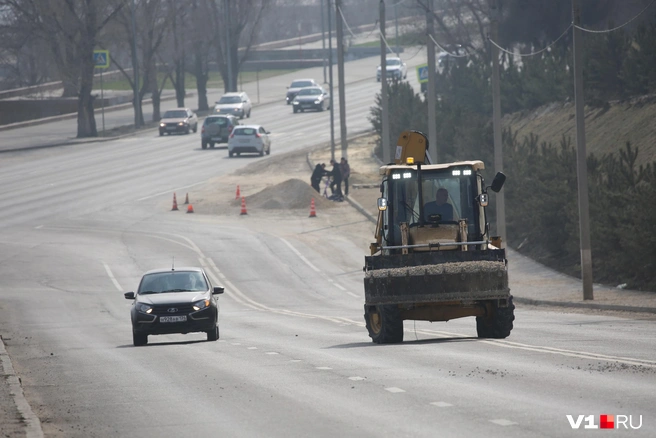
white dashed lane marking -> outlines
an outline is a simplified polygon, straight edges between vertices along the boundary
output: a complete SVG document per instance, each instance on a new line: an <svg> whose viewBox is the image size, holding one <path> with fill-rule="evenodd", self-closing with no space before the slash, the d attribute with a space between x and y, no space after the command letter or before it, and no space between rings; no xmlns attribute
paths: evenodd
<svg viewBox="0 0 656 438"><path fill-rule="evenodd" d="M397 387L389 387L384 389L387 391L393 393L401 393L406 392L406 391Z"/></svg>
<svg viewBox="0 0 656 438"><path fill-rule="evenodd" d="M431 402L430 404L434 406L441 407L450 407L454 405L444 402L440 401L438 402Z"/></svg>
<svg viewBox="0 0 656 438"><path fill-rule="evenodd" d="M510 421L511 420L501 419L498 419L494 420L488 420L491 422L498 425L503 426L507 426L514 425L518 424L518 423Z"/></svg>

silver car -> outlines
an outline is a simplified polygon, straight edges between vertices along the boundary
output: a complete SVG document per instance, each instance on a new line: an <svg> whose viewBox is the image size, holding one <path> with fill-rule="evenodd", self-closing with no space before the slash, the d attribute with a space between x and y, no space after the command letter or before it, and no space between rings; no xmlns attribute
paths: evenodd
<svg viewBox="0 0 656 438"><path fill-rule="evenodd" d="M239 156L242 153L257 153L262 157L265 153L269 155L271 151L271 147L270 132L260 125L239 125L233 129L228 141L228 147L229 157L233 157L234 153Z"/></svg>
<svg viewBox="0 0 656 438"><path fill-rule="evenodd" d="M312 79L295 79L287 89L286 98L286 103L291 105L293 101L298 92L303 88L310 87L316 87L320 85Z"/></svg>
<svg viewBox="0 0 656 438"><path fill-rule="evenodd" d="M233 115L242 119L245 117L250 118L252 108L252 104L249 98L245 92L232 92L224 94L216 103L214 114L228 114Z"/></svg>

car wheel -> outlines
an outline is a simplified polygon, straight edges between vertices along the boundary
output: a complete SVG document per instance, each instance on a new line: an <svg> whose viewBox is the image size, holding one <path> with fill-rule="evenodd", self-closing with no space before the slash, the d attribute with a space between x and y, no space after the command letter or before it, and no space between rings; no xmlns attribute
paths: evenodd
<svg viewBox="0 0 656 438"><path fill-rule="evenodd" d="M194 133L198 132L197 131L197 126L198 128L197 124L195 124L193 130Z"/></svg>
<svg viewBox="0 0 656 438"><path fill-rule="evenodd" d="M142 346L147 344L148 340L148 335L135 333L133 330L133 345L136 346Z"/></svg>
<svg viewBox="0 0 656 438"><path fill-rule="evenodd" d="M185 135L188 135L190 132L190 127L188 126L185 128L185 132L184 130Z"/></svg>
<svg viewBox="0 0 656 438"><path fill-rule="evenodd" d="M250 118L251 116L251 110L249 110L248 115L247 117Z"/></svg>
<svg viewBox="0 0 656 438"><path fill-rule="evenodd" d="M266 154L269 155L270 155L271 150L270 152L270 145L269 148L267 148Z"/></svg>
<svg viewBox="0 0 656 438"><path fill-rule="evenodd" d="M207 144L206 142L202 142L202 149L206 149L207 148Z"/></svg>
<svg viewBox="0 0 656 438"><path fill-rule="evenodd" d="M264 146L263 146L259 153L260 156L263 156L265 152L265 150Z"/></svg>
<svg viewBox="0 0 656 438"><path fill-rule="evenodd" d="M163 132L161 130L159 133L159 136L163 136Z"/></svg>
<svg viewBox="0 0 656 438"><path fill-rule="evenodd" d="M293 108L293 113L297 113L297 109L295 108Z"/></svg>
<svg viewBox="0 0 656 438"><path fill-rule="evenodd" d="M218 326L214 326L216 327L212 330L206 332L207 334L207 341L217 341L219 338L219 328Z"/></svg>
<svg viewBox="0 0 656 438"><path fill-rule="evenodd" d="M214 148L215 147L215 143L214 142L210 142L209 144L210 148Z"/></svg>

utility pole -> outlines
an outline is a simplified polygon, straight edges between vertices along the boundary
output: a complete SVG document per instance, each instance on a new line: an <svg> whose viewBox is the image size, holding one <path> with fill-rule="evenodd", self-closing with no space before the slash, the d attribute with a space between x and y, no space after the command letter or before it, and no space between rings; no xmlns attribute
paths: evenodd
<svg viewBox="0 0 656 438"><path fill-rule="evenodd" d="M399 39L398 16L398 6L400 2L396 2L394 5L395 17L395 49L397 57L401 56L400 55L400 53L399 46L400 48Z"/></svg>
<svg viewBox="0 0 656 438"><path fill-rule="evenodd" d="M332 0L327 0L328 14L328 29L329 57L329 93L331 101L330 102L330 127L331 149L331 159L335 160L335 147L334 124L334 101L335 103L333 92L333 61L332 38Z"/></svg>
<svg viewBox="0 0 656 438"><path fill-rule="evenodd" d="M497 46L490 43L490 49L492 64L492 84L493 106L493 127L494 149L494 162L496 172L503 172L503 149L501 131L500 81L499 50ZM501 237L502 244L506 242L505 199L503 190L496 194L496 227L497 235ZM498 40L499 17L498 0L491 0L491 38L496 44Z"/></svg>
<svg viewBox="0 0 656 438"><path fill-rule="evenodd" d="M341 7L341 0L335 0L336 8L336 25L338 57L338 70L340 117L340 129L341 143L342 157L347 157L347 134L346 123L345 100L344 58L343 22Z"/></svg>
<svg viewBox="0 0 656 438"><path fill-rule="evenodd" d="M576 26L580 26L580 7L577 0L572 0L573 30L573 57L576 127L577 160L578 196L579 205L581 269L583 288L583 300L593 300L592 269L591 246L589 224L589 203L588 196L587 163L584 110L582 63L582 31Z"/></svg>
<svg viewBox="0 0 656 438"><path fill-rule="evenodd" d="M234 91L232 86L233 82L232 77L231 52L230 45L230 26L228 26L230 14L229 0L224 0L224 8L225 6L224 15L224 21L226 33L226 49L227 71L227 84L226 91L229 92Z"/></svg>
<svg viewBox="0 0 656 438"><path fill-rule="evenodd" d="M380 29L380 55L381 59L380 63L381 71L381 104L382 108L381 119L382 130L381 141L383 163L387 164L391 162L390 136L389 127L388 100L388 86L386 74L386 54L387 52L385 40L385 5L384 0L380 0L379 7L380 19L379 17Z"/></svg>
<svg viewBox="0 0 656 438"><path fill-rule="evenodd" d="M432 163L439 163L439 157L437 141L436 110L436 73L435 50L435 44L433 40L434 27L433 18L433 0L427 0L428 10L426 11L427 29L427 53L428 75L427 99L428 105L428 129L429 153Z"/></svg>
<svg viewBox="0 0 656 438"><path fill-rule="evenodd" d="M322 45L322 53L323 75L323 81L324 85L327 82L326 77L326 55L325 50L326 52L325 41L325 31L324 8L324 0L320 0L321 22Z"/></svg>
<svg viewBox="0 0 656 438"><path fill-rule="evenodd" d="M132 39L132 53L133 75L134 87L133 96L135 112L135 128L138 128L142 126L142 110L138 100L139 90L139 77L137 56L136 35L136 25L135 20L136 11L135 0L132 0L131 5L131 17Z"/></svg>

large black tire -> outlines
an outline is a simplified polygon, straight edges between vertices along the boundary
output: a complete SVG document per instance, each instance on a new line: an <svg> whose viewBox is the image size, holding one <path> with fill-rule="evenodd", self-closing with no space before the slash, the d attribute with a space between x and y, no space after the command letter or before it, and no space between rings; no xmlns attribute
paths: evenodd
<svg viewBox="0 0 656 438"><path fill-rule="evenodd" d="M207 341L217 341L219 338L219 327L217 326L215 326L214 330L211 330L207 332Z"/></svg>
<svg viewBox="0 0 656 438"><path fill-rule="evenodd" d="M491 315L476 317L477 333L479 338L487 338L502 339L508 337L513 328L514 314L515 305L514 304L511 295L509 298L507 307L494 307Z"/></svg>
<svg viewBox="0 0 656 438"><path fill-rule="evenodd" d="M401 317L400 310L396 305L384 305L372 306L364 305L365 313L364 315L366 327L373 342L378 344L399 343L403 341L403 321Z"/></svg>
<svg viewBox="0 0 656 438"><path fill-rule="evenodd" d="M233 157L233 152L229 152L229 157Z"/></svg>
<svg viewBox="0 0 656 438"><path fill-rule="evenodd" d="M136 333L133 330L133 345L136 346L142 346L147 344L148 340L148 335L144 334L140 334Z"/></svg>
<svg viewBox="0 0 656 438"><path fill-rule="evenodd" d="M207 144L206 142L202 142L202 149L206 149L207 148Z"/></svg>
<svg viewBox="0 0 656 438"><path fill-rule="evenodd" d="M209 144L210 148L214 148L215 147L215 143L214 142L210 142Z"/></svg>

